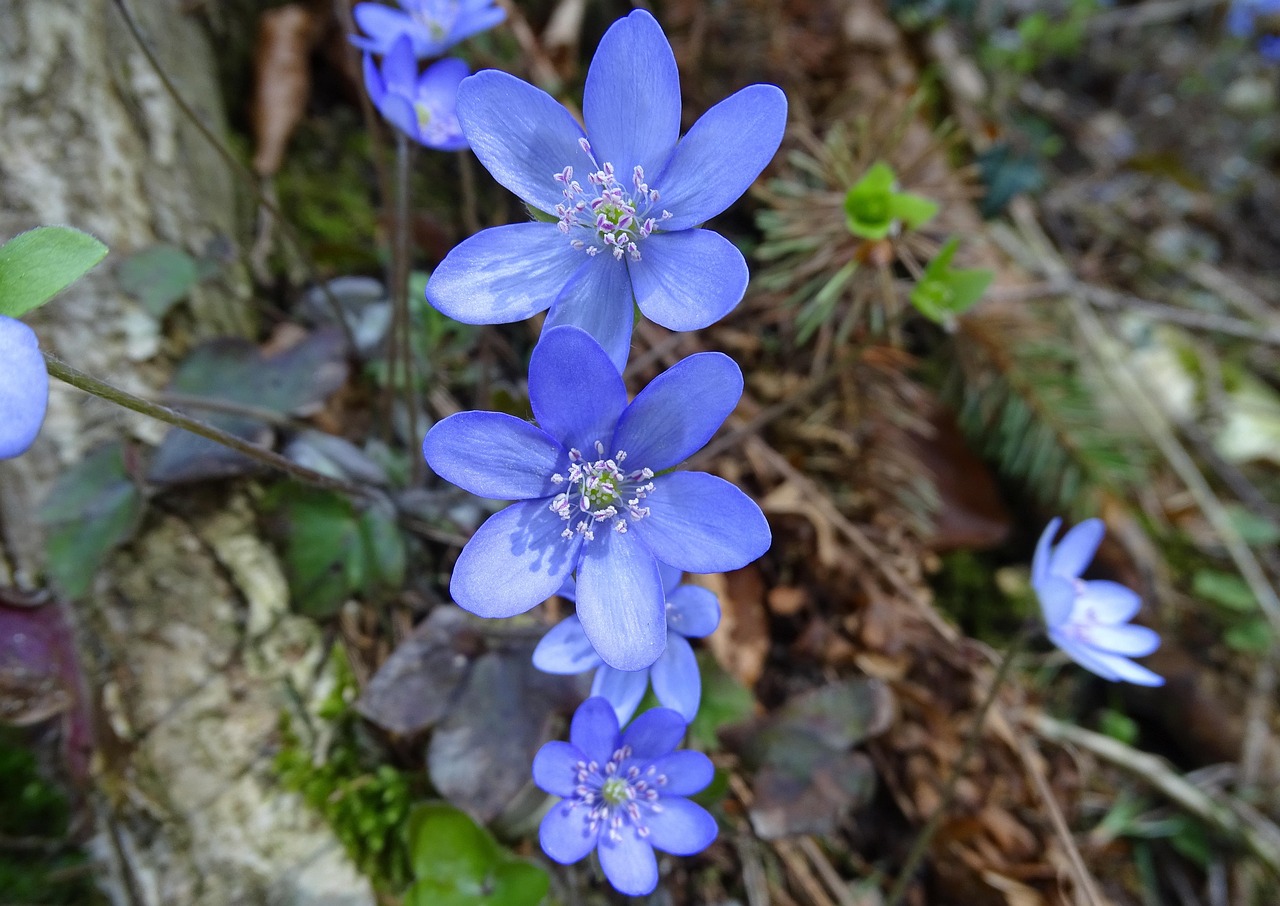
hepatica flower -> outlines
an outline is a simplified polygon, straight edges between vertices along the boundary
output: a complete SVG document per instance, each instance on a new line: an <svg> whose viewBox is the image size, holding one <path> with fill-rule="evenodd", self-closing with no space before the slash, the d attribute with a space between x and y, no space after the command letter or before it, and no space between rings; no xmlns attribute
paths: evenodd
<svg viewBox="0 0 1280 906"><path fill-rule="evenodd" d="M1248 39L1258 34L1257 48L1264 58L1273 62L1280 62L1280 19L1280 0L1236 0L1231 5L1226 22L1228 30L1235 37Z"/></svg>
<svg viewBox="0 0 1280 906"><path fill-rule="evenodd" d="M456 107L458 86L469 73L469 67L461 59L449 58L436 62L419 75L409 35L402 35L392 46L379 69L368 52L364 56L363 65L366 87L371 100L384 117L415 141L437 150L460 150L468 146L458 121Z"/></svg>
<svg viewBox="0 0 1280 906"><path fill-rule="evenodd" d="M541 671L557 674L576 674L595 668L591 695L604 697L613 707L619 722L625 723L634 713L650 680L660 704L676 711L688 722L695 718L700 702L701 684L698 664L687 638L701 638L714 632L720 620L720 608L714 593L698 586L680 583L682 572L659 562L665 601L667 635L665 652L649 668L633 671L618 670L604 663L591 644L577 616L571 616L560 622L543 637L533 653L533 663ZM558 594L576 601L576 584L571 579Z"/></svg>
<svg viewBox="0 0 1280 906"><path fill-rule="evenodd" d="M1141 603L1138 595L1127 587L1111 581L1081 579L1080 575L1092 559L1103 536L1104 526L1100 519L1090 519L1073 527L1056 547L1051 543L1062 523L1057 517L1048 524L1039 540L1032 564L1032 583L1040 602L1051 641L1079 665L1108 680L1121 680L1145 686L1163 685L1163 678L1128 658L1149 655L1159 647L1160 638L1152 629L1127 622L1137 613Z"/></svg>
<svg viewBox="0 0 1280 906"><path fill-rule="evenodd" d="M439 55L464 39L499 24L505 17L505 12L492 0L399 0L399 9L373 2L357 3L353 9L354 20L365 34L352 36L352 43L363 50L376 54L387 54L402 35L409 36L415 57L420 59Z"/></svg>
<svg viewBox="0 0 1280 906"><path fill-rule="evenodd" d="M531 357L528 394L537 425L496 412L460 412L437 423L424 439L424 455L436 474L479 496L517 501L489 518L464 547L453 570L450 590L455 603L483 617L506 617L525 611L558 591L576 573L577 616L588 639L605 663L620 670L640 670L657 660L667 644L665 599L659 561L688 572L721 572L743 566L763 554L770 544L769 526L755 503L730 483L707 473L672 470L705 444L735 407L744 385L737 364L721 353L701 353L686 358L653 380L629 405L621 376L601 347L581 329L566 326L546 330Z"/></svg>
<svg viewBox="0 0 1280 906"><path fill-rule="evenodd" d="M627 363L635 302L647 318L676 331L708 327L736 305L745 291L749 274L743 257L729 241L697 226L728 208L751 184L777 150L785 127L786 99L777 86L758 84L744 88L708 111L681 140L680 86L674 55L657 21L646 11L636 11L609 27L590 65L584 91L585 133L570 113L546 93L506 73L487 69L463 81L458 97L459 119L473 151L495 178L546 220L485 229L454 248L432 275L426 290L428 300L445 315L469 324L514 322L550 308L545 327L568 324L584 328L604 347L620 371Z"/></svg>
<svg viewBox="0 0 1280 906"><path fill-rule="evenodd" d="M22 454L31 446L43 423L48 399L48 377L44 360L34 333L24 322L5 316L0 316L0 459L12 458Z"/></svg>
<svg viewBox="0 0 1280 906"><path fill-rule="evenodd" d="M546 744L534 758L532 773L537 787L562 798L541 821L539 835L542 848L550 858L565 865L578 861L595 849L607 879L620 892L635 897L654 891L658 877L654 848L675 855L692 855L707 847L717 835L716 821L706 810L685 798L706 788L713 776L713 765L703 753L677 749L687 725L677 712L662 707L645 712L621 733L612 707L602 698L591 697L579 707L572 721L569 742L555 741Z"/></svg>

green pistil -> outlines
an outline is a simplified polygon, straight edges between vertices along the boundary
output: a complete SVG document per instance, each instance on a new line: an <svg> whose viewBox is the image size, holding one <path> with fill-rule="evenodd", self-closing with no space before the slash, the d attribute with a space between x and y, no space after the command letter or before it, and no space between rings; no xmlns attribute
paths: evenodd
<svg viewBox="0 0 1280 906"><path fill-rule="evenodd" d="M615 486L612 482L602 479L598 487L584 490L583 495L589 502L593 510L600 510L617 503L619 499Z"/></svg>
<svg viewBox="0 0 1280 906"><path fill-rule="evenodd" d="M604 782L601 788L601 795L608 804L616 806L628 802L628 783L620 777L612 777Z"/></svg>

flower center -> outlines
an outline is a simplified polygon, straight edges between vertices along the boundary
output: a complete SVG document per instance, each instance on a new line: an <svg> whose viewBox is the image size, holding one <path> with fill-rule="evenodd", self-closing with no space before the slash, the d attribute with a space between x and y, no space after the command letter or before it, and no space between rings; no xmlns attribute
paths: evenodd
<svg viewBox="0 0 1280 906"><path fill-rule="evenodd" d="M574 767L575 791L568 804L571 809L581 807L588 808L589 829L594 831L603 825L613 840L621 840L620 831L624 823L631 823L640 837L648 836L649 830L644 821L645 812L658 813L662 811L659 788L668 784L668 776L658 773L653 764L645 768L630 762L632 751L629 746L623 746L612 753L609 761L603 767L596 762L577 762Z"/></svg>
<svg viewBox="0 0 1280 906"><path fill-rule="evenodd" d="M658 217L648 216L659 199L659 193L646 184L643 168L637 164L632 172L632 189L627 190L617 180L611 162L598 163L587 140L583 138L578 141L598 169L587 176L590 191L586 191L574 177L573 168L568 166L552 177L561 184L565 201L556 206L560 231L569 236L577 230L587 230L592 238L573 238L570 246L593 257L602 250L609 250L618 261L626 255L635 261L641 260L639 243L653 233L660 223L673 215L664 209Z"/></svg>
<svg viewBox="0 0 1280 906"><path fill-rule="evenodd" d="M416 5L416 8L409 12L410 17L426 29L434 41L443 41L451 30L459 12L459 0L427 0Z"/></svg>
<svg viewBox="0 0 1280 906"><path fill-rule="evenodd" d="M645 468L625 473L619 465L628 457L625 451L618 450L612 458L606 458L603 443L596 442L598 460L589 463L577 448L569 450L569 467L567 474L555 473L550 478L555 485L566 484L568 488L551 499L549 509L570 524L577 515L581 518L562 532L562 537L569 539L579 533L588 541L594 540L596 526L610 521L615 531L626 534L628 525L626 517L619 518L623 511L634 521L649 515L650 509L640 503L654 490L653 471Z"/></svg>
<svg viewBox="0 0 1280 906"><path fill-rule="evenodd" d="M626 802L630 797L630 786L626 780L615 776L607 779L600 788L600 794L605 802L612 806L617 806Z"/></svg>

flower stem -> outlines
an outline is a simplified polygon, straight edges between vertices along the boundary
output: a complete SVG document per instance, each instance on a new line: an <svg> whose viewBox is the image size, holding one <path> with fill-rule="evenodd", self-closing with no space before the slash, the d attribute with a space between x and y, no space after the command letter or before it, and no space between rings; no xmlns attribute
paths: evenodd
<svg viewBox="0 0 1280 906"><path fill-rule="evenodd" d="M120 388L92 377L67 364L46 351L44 355L48 374L70 385L130 410L157 419L225 446L306 483L329 490L357 496L368 496L371 492L364 487L332 477L297 464L279 454L179 412L134 395Z"/></svg>
<svg viewBox="0 0 1280 906"><path fill-rule="evenodd" d="M411 448L417 448L421 442L418 423L418 411L419 405L411 337L412 324L408 296L409 262L409 234L410 170L413 148L407 134L397 129L394 198L394 231L392 239L391 293L394 311L393 329L388 368L389 384L394 394L395 382L395 358L400 358L411 444ZM417 485L423 479L424 461L421 456L410 456L412 482Z"/></svg>
<svg viewBox="0 0 1280 906"><path fill-rule="evenodd" d="M941 801L915 840L903 866L893 886L885 900L885 906L898 906L904 897L916 871L926 855L930 843L940 827L943 819L954 803L957 787L965 765L973 753L981 736L986 717L996 699L999 690L1008 676L1013 663L1026 641L1027 631L1022 631L1014 638L999 664L995 675L979 708L960 755L955 763L943 791Z"/></svg>

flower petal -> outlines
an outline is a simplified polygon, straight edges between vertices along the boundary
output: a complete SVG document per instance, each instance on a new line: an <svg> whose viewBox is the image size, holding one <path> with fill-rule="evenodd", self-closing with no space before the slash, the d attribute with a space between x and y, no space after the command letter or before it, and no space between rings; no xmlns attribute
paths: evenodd
<svg viewBox="0 0 1280 906"><path fill-rule="evenodd" d="M423 455L433 471L448 481L478 496L503 500L523 500L553 496L560 490L551 480L552 474L564 467L568 452L546 432L527 422L504 413L481 411L463 411L447 417L433 426L423 440Z"/></svg>
<svg viewBox="0 0 1280 906"><path fill-rule="evenodd" d="M655 480L656 489L645 500L651 511L650 515L631 523L630 528L660 560L690 572L707 573L722 572L742 567L761 556L770 546L771 536L768 524L756 503L735 486L720 478L702 472L675 472Z"/></svg>
<svg viewBox="0 0 1280 906"><path fill-rule="evenodd" d="M589 809L580 805L574 809L569 806L573 800L566 799L557 804L544 816L539 829L539 840L543 850L549 858L562 864L570 864L581 860L597 845L599 828L592 830L589 823Z"/></svg>
<svg viewBox="0 0 1280 906"><path fill-rule="evenodd" d="M684 575L683 571L659 561L658 565L664 591L668 598L668 602L671 593L678 587Z"/></svg>
<svg viewBox="0 0 1280 906"><path fill-rule="evenodd" d="M1080 523L1069 530L1061 541L1053 550L1049 564L1049 573L1069 579L1079 578L1092 560L1105 532L1104 524L1101 519L1093 518Z"/></svg>
<svg viewBox="0 0 1280 906"><path fill-rule="evenodd" d="M507 13L500 7L491 5L486 1L481 3L467 3L459 13L449 34L449 45L455 44L473 35L491 28L503 22Z"/></svg>
<svg viewBox="0 0 1280 906"><path fill-rule="evenodd" d="M586 636L577 617L571 616L561 621L544 635L535 648L532 657L533 665L541 671L554 674L569 675L581 673L598 666L602 663Z"/></svg>
<svg viewBox="0 0 1280 906"><path fill-rule="evenodd" d="M1111 666L1099 660L1090 646L1075 639L1069 638L1054 630L1050 630L1047 635L1052 643L1076 663L1093 673L1110 681L1116 681L1118 676Z"/></svg>
<svg viewBox="0 0 1280 906"><path fill-rule="evenodd" d="M660 179L651 181L661 192L660 205L674 214L661 225L663 230L682 230L699 225L724 210L744 193L776 153L786 127L787 103L784 93L774 85L756 84L742 89L708 110L678 144L670 162Z"/></svg>
<svg viewBox="0 0 1280 906"><path fill-rule="evenodd" d="M577 575L577 614L588 637L604 662L620 670L638 670L650 666L664 650L666 641L664 600L656 561L645 545L631 535L618 533L605 524L597 527L595 539L584 544L581 563Z"/></svg>
<svg viewBox="0 0 1280 906"><path fill-rule="evenodd" d="M1087 608L1097 622L1108 624L1124 623L1132 619L1141 607L1141 598L1137 593L1120 583L1104 580L1091 580L1084 582L1084 590L1080 595L1076 607L1082 609Z"/></svg>
<svg viewBox="0 0 1280 906"><path fill-rule="evenodd" d="M1060 627L1070 619L1076 604L1076 589L1073 582L1062 577L1050 575L1035 587L1047 628L1051 631Z"/></svg>
<svg viewBox="0 0 1280 906"><path fill-rule="evenodd" d="M1123 681L1145 686L1159 686L1164 684L1164 679L1148 669L1120 655L1107 653L1088 644L1065 638L1051 631L1050 640L1079 665L1105 679L1112 681Z"/></svg>
<svg viewBox="0 0 1280 906"><path fill-rule="evenodd" d="M517 502L488 518L464 547L453 569L450 591L455 603L480 617L507 617L522 613L555 593L576 565L581 545L581 536L576 535L571 539L562 539L563 521L549 510L545 499Z"/></svg>
<svg viewBox="0 0 1280 906"><path fill-rule="evenodd" d="M687 723L678 712L668 708L653 708L639 715L622 734L622 744L632 748L632 759L641 762L650 762L672 753L681 742L687 729Z"/></svg>
<svg viewBox="0 0 1280 906"><path fill-rule="evenodd" d="M568 110L543 91L506 73L495 70L484 70L466 79L460 88L458 98L459 118L472 150L497 181L529 204L547 213L554 213L557 205L564 201L562 186L553 179L568 165L584 175L597 169L578 143L585 135Z"/></svg>
<svg viewBox="0 0 1280 906"><path fill-rule="evenodd" d="M629 461L657 472L676 466L706 444L737 405L744 387L741 372L733 360L722 353L710 352L690 355L662 373L640 392L622 414L613 437L613 447L627 451Z"/></svg>
<svg viewBox="0 0 1280 906"><path fill-rule="evenodd" d="M431 275L426 288L426 298L437 310L456 320L471 324L506 323L525 319L549 307L582 262L580 253L575 252L553 223L533 222L501 226L483 230L454 247Z"/></svg>
<svg viewBox="0 0 1280 906"><path fill-rule="evenodd" d="M643 697L648 686L649 670L625 671L618 670L603 664L597 671L593 679L591 695L604 697L613 707L619 723L623 724L631 718Z"/></svg>
<svg viewBox="0 0 1280 906"><path fill-rule="evenodd" d="M655 848L674 855L686 856L700 852L713 842L718 832L716 821L704 808L686 799L678 797L668 798L664 796L660 801L661 811L656 808L645 811L644 820L650 831L649 841Z"/></svg>
<svg viewBox="0 0 1280 906"><path fill-rule="evenodd" d="M658 874L657 865L652 846L638 836L634 827L628 823L619 829L616 840L608 831L599 835L598 854L602 868L611 885L621 893L631 896L643 896L652 892L657 886Z"/></svg>
<svg viewBox="0 0 1280 906"><path fill-rule="evenodd" d="M714 765L704 753L688 750L678 750L653 761L651 766L656 770L657 775L666 777L666 782L660 784L659 789L663 796L688 796L700 792L710 784L714 776Z"/></svg>
<svg viewBox="0 0 1280 906"><path fill-rule="evenodd" d="M414 55L412 37L407 33L402 33L393 43L383 60L382 73L385 86L388 91L404 96L413 96L418 76L417 60Z"/></svg>
<svg viewBox="0 0 1280 906"><path fill-rule="evenodd" d="M675 331L686 331L704 328L717 321L735 307L742 298L749 278L748 268L741 252L725 238L710 230L689 229L674 233L658 232L641 242L641 260L628 262L636 302L643 314L656 323Z"/></svg>
<svg viewBox="0 0 1280 906"><path fill-rule="evenodd" d="M611 705L603 697L592 697L583 702L575 712L570 725L570 741L590 759L603 766L620 746L618 721Z"/></svg>
<svg viewBox="0 0 1280 906"><path fill-rule="evenodd" d="M700 586L689 584L681 584L666 595L668 631L673 631L687 638L700 638L709 635L716 630L720 622L721 612L717 597L714 592Z"/></svg>
<svg viewBox="0 0 1280 906"><path fill-rule="evenodd" d="M634 166L641 165L649 178L656 177L677 144L681 115L681 100L678 70L672 49L656 19L646 11L638 10L612 24L599 43L589 68L584 90L583 109L588 134L598 162L613 162L621 184L629 186Z"/></svg>
<svg viewBox="0 0 1280 906"><path fill-rule="evenodd" d="M404 12L379 3L356 3L352 10L355 23L364 34L351 36L352 43L363 50L384 56L402 35L411 35L415 54L419 57L434 55L439 49L430 46L424 29L420 27Z"/></svg>
<svg viewBox="0 0 1280 906"><path fill-rule="evenodd" d="M674 632L668 632L667 648L650 669L650 675L655 694L662 705L678 712L686 722L691 722L698 712L701 694L701 684L699 668L692 648L684 637Z"/></svg>
<svg viewBox="0 0 1280 906"><path fill-rule="evenodd" d="M1158 649L1161 643L1160 636L1153 630L1145 626L1129 624L1107 626L1090 625L1082 629L1082 634L1088 642L1102 653L1134 657L1146 656Z"/></svg>
<svg viewBox="0 0 1280 906"><path fill-rule="evenodd" d="M382 100L386 93L386 86L381 74L373 59L372 55L368 52L364 52L362 58L362 69L367 93L375 107L379 107Z"/></svg>
<svg viewBox="0 0 1280 906"><path fill-rule="evenodd" d="M619 417L627 403L626 389L619 372L600 346L584 330L566 326L544 330L531 358L529 369L529 394L532 411L541 428L568 448L577 448L590 462L598 459L595 443L609 444ZM613 455L614 450L605 450L606 457Z"/></svg>
<svg viewBox="0 0 1280 906"><path fill-rule="evenodd" d="M40 430L45 416L48 398L48 376L44 359L39 349L36 335L24 322L5 316L0 316L0 362L4 363L5 378L0 381L0 459L12 458L22 454L31 446Z"/></svg>
<svg viewBox="0 0 1280 906"><path fill-rule="evenodd" d="M573 275L553 302L543 329L564 325L577 327L587 332L607 353L617 371L624 370L630 353L634 315L634 299L630 275L625 264L615 260L610 255L584 256L584 262Z"/></svg>
<svg viewBox="0 0 1280 906"><path fill-rule="evenodd" d="M532 779L538 787L549 794L565 797L572 797L578 785L577 776L578 764L587 760L583 752L577 747L567 742L556 740L544 744L534 757L532 765Z"/></svg>
<svg viewBox="0 0 1280 906"><path fill-rule="evenodd" d="M1056 517L1051 520L1042 533L1038 540L1032 562L1031 570L1033 586L1038 586L1049 576L1049 566L1052 549L1052 540L1056 535L1062 523L1060 518Z"/></svg>

